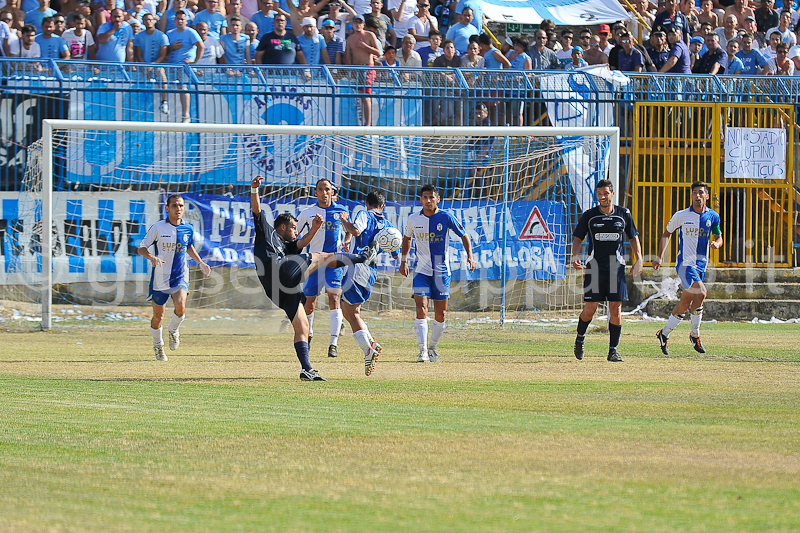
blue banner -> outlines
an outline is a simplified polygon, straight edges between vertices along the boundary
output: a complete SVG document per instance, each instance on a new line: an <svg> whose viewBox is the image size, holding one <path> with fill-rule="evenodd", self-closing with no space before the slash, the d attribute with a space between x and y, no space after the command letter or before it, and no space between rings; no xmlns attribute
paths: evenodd
<svg viewBox="0 0 800 533"><path fill-rule="evenodd" d="M444 201L439 208L450 211L463 226L472 245L477 267L474 272L468 273L466 255L461 240L451 233L449 245L449 258L454 280L500 280L502 264L506 266L506 279L533 279L537 280L562 279L566 278L567 248L571 229L565 226L564 205L558 202L538 201L519 201L510 203L504 221L502 204L485 201L469 203ZM185 220L195 227L195 246L203 258L212 266L232 266L244 268L254 267L252 251L254 232L249 198L194 194L183 194L186 205ZM262 207L270 224L281 212L289 212L295 215L316 201L312 200L271 199L263 198ZM387 202L384 212L389 221L402 232L409 215L422 209L417 202ZM387 254L380 254L378 265L381 270L396 271L400 260L394 260ZM359 211L365 209L362 203L351 201L339 201L341 205L348 206L351 221ZM416 262L413 247L409 259L411 267ZM505 247L503 242L505 226Z"/></svg>

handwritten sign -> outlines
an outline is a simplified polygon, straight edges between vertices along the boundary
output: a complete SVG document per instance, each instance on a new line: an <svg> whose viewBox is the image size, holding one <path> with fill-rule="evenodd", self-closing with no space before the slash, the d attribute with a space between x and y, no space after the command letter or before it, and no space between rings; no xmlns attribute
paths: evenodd
<svg viewBox="0 0 800 533"><path fill-rule="evenodd" d="M786 176L786 133L784 129L726 127L725 151L724 178L759 179L770 179L783 180Z"/></svg>

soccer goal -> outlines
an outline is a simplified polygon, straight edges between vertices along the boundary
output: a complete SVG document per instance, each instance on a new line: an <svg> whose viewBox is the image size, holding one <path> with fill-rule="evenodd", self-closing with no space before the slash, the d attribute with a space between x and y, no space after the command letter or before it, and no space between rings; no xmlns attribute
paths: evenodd
<svg viewBox="0 0 800 533"><path fill-rule="evenodd" d="M439 208L452 212L470 238L478 268L469 273L461 240L451 233L448 258L452 272L448 327L473 324L531 324L572 316L581 303L580 281L568 266L572 230L581 212L594 205L595 184L604 177L618 183L619 128L493 127L349 127L234 125L45 120L43 138L28 150L28 166L23 190L7 202L4 262L1 275L3 300L39 306L43 330L69 319L68 305L96 306L92 319L118 316L129 305L145 305L151 264L136 254L136 247L149 226L165 216L164 201L169 193L182 193L186 206L185 218L195 227L195 246L214 271L208 279L193 268L190 308L261 309L271 307L254 275L252 251L253 230L249 202L250 181L257 173L266 176L262 202L270 220L285 210L294 214L315 203L315 184L321 178L331 179L337 189L337 202L348 207L353 218L372 189L385 194L387 218L402 231L410 213L420 210L419 195L422 185L433 184L440 194ZM397 274L398 261L385 254L380 255L378 281L367 309L403 320L413 320L412 281ZM414 249L409 257L413 273Z"/></svg>

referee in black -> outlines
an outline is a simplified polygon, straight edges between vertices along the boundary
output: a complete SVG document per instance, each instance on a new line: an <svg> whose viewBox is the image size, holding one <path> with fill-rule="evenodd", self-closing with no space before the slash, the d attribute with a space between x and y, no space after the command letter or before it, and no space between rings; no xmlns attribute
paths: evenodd
<svg viewBox="0 0 800 533"><path fill-rule="evenodd" d="M614 205L615 192L611 180L604 179L597 182L596 197L599 204L583 213L574 231L571 253L571 265L578 270L584 270L584 307L579 319L574 349L577 360L583 360L585 335L600 302L608 300L609 314L609 350L607 360L613 362L623 362L617 350L621 334L621 303L628 300L625 278L625 237L630 240L634 261L631 274L634 278L641 274L643 263L638 232L629 209ZM588 235L587 254L584 262L581 255L581 248Z"/></svg>
<svg viewBox="0 0 800 533"><path fill-rule="evenodd" d="M285 312L294 330L294 347L302 368L300 379L306 381L327 381L310 364L308 343L309 323L304 308L306 298L301 287L305 276L323 266L340 267L374 260L378 250L376 245L370 248L363 254L354 254L342 252L330 253L299 253L311 240L324 222L322 216L317 215L312 222L309 233L298 239L297 218L289 213L282 213L275 218L274 227L270 226L260 204L259 189L263 177L259 175L251 181L251 204L255 226L254 257L258 277L268 298Z"/></svg>

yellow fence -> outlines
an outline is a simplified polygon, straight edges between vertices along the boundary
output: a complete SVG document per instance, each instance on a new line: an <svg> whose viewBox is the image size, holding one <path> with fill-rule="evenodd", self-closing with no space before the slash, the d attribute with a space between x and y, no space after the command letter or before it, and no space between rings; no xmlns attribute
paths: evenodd
<svg viewBox="0 0 800 533"><path fill-rule="evenodd" d="M712 261L718 266L766 266L789 267L792 260L792 233L794 226L793 156L795 141L795 115L793 105L733 104L663 102L659 103L636 103L634 107L632 158L628 182L633 196L632 211L641 234L644 256L652 258L657 254L659 239L673 213L690 205L690 184L697 180L707 181L711 187L709 206L721 214L724 248L712 253ZM786 133L786 158L783 176L779 179L724 179L724 133L727 127L764 128L783 128ZM671 254L666 258L674 263L678 238L673 238Z"/></svg>

